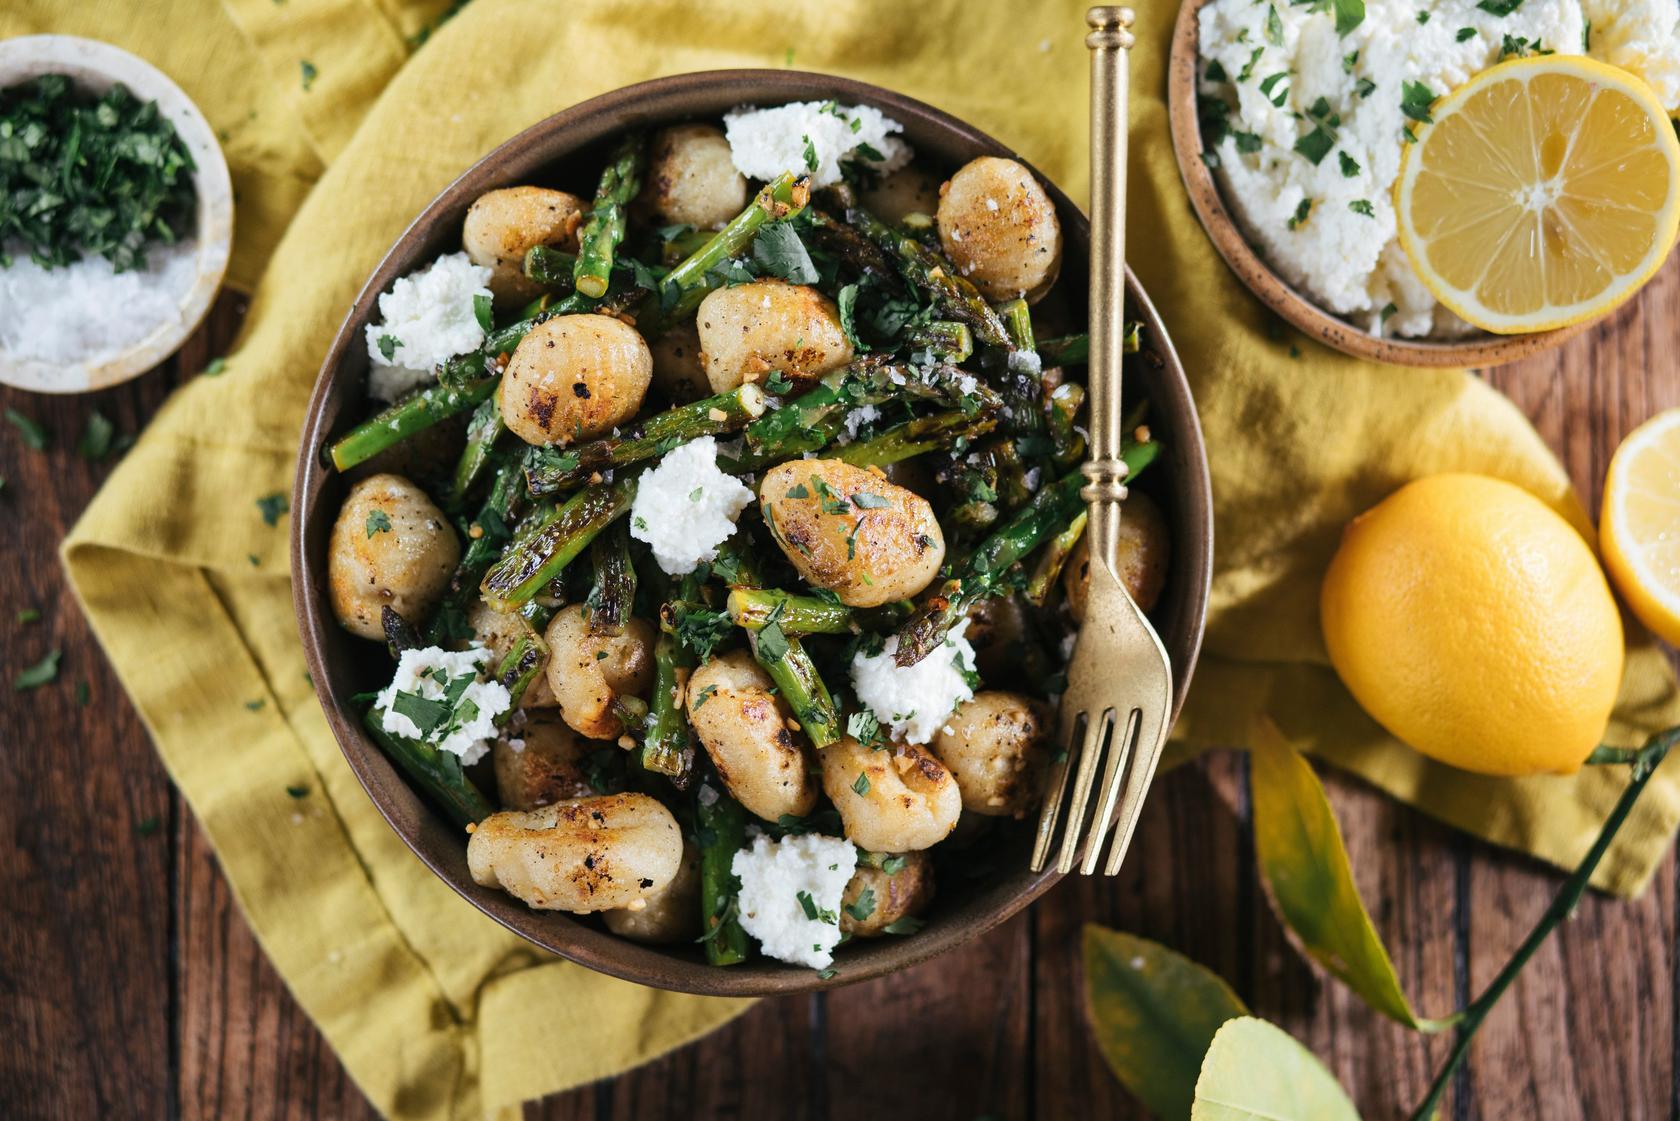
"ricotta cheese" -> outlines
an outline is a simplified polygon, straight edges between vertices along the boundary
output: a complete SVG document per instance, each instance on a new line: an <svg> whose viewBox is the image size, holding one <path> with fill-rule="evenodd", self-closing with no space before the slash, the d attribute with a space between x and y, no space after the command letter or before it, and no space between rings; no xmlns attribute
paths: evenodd
<svg viewBox="0 0 1680 1121"><path fill-rule="evenodd" d="M761 834L750 847L734 854L731 870L741 883L738 899L739 918L743 929L757 941L766 956L822 970L832 964L834 949L840 941L839 915L843 893L857 866L857 851L850 841L816 834L803 834L775 841Z"/></svg>
<svg viewBox="0 0 1680 1121"><path fill-rule="evenodd" d="M657 563L669 575L686 575L702 563L715 559L718 547L733 533L737 517L753 500L752 490L718 468L715 438L703 435L669 452L658 465L641 476L629 515L632 536L650 545Z"/></svg>
<svg viewBox="0 0 1680 1121"><path fill-rule="evenodd" d="M456 652L434 647L402 651L392 682L376 697L375 708L381 715L381 727L388 733L431 744L460 758L462 765L471 765L483 757L498 734L496 718L508 712L512 702L509 690L498 682L483 680L483 672L493 656L490 650L478 645Z"/></svg>
<svg viewBox="0 0 1680 1121"><path fill-rule="evenodd" d="M382 321L365 327L366 343L370 361L369 392L374 398L389 401L435 378L435 368L451 358L476 349L484 340L484 331L477 319L474 297L490 298L490 269L472 264L464 252L442 255L429 266L394 281L391 289L377 300Z"/></svg>
<svg viewBox="0 0 1680 1121"><path fill-rule="evenodd" d="M810 172L812 187L824 187L840 181L842 161L857 160L885 174L906 166L913 154L909 146L894 134L902 132L902 125L869 106L842 107L832 102L811 101L763 109L744 107L725 115L724 126L735 168L746 177L767 181L786 171Z"/></svg>
<svg viewBox="0 0 1680 1121"><path fill-rule="evenodd" d="M1417 277L1397 240L1392 190L1415 113L1510 53L1588 54L1643 74L1669 106L1680 102L1680 16L1672 0L1528 0L1502 15L1471 0L1366 0L1364 20L1345 35L1338 34L1333 6L1247 0L1213 0L1198 12L1204 107L1224 117L1224 135L1208 149L1225 198L1252 245L1278 274L1325 307L1374 334L1453 337L1475 330L1437 303Z"/></svg>
<svg viewBox="0 0 1680 1121"><path fill-rule="evenodd" d="M881 726L889 728L894 738L906 743L925 744L931 741L960 703L973 698L974 651L964 636L968 623L966 619L951 630L944 643L911 667L899 667L892 659L899 643L896 635L887 638L879 653L867 656L861 649L852 660L850 675L856 697L872 711Z"/></svg>

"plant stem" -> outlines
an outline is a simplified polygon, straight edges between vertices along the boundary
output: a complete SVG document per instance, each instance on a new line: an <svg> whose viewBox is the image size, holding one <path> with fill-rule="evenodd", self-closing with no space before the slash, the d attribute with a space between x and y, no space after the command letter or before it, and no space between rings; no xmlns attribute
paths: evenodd
<svg viewBox="0 0 1680 1121"><path fill-rule="evenodd" d="M1411 1115L1411 1121L1431 1121L1437 1104L1464 1058L1480 1025L1533 954L1552 932L1575 909L1593 873L1649 781L1672 746L1680 740L1680 726L1653 735L1643 747L1622 754L1622 749L1598 748L1593 757L1615 752L1615 761L1632 763L1631 781L1611 811L1592 847L1564 884L1543 916L1488 987L1458 1015L1459 1034L1452 1052L1433 1083L1425 1099Z"/></svg>

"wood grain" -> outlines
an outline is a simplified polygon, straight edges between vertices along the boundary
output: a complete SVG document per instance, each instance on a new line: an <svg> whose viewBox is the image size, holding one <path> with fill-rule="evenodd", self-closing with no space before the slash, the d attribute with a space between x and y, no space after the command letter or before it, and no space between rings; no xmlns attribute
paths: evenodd
<svg viewBox="0 0 1680 1121"><path fill-rule="evenodd" d="M60 400L0 390L0 407L14 407L51 427L56 446L45 454L27 450L10 430L0 442L0 512L11 526L0 593L0 663L9 677L54 647L65 653L58 682L8 699L0 727L10 764L0 775L0 820L13 842L0 850L0 891L9 905L0 940L0 1115L9 1118L370 1118L374 1115L257 947L190 812L173 790L65 586L55 549L109 468L82 462L71 449L95 408L134 433L180 380L194 375L233 338L243 304L230 296L170 366L111 392ZM721 1032L619 1079L530 1104L526 1117L555 1121L785 1117L795 1119L1143 1117L1090 1047L1080 1007L1077 942L1083 922L1108 922L1165 941L1226 976L1257 1012L1275 1019L1325 1059L1371 1120L1405 1116L1449 1044L1391 1026L1298 958L1254 882L1245 760L1218 753L1164 777L1141 822L1136 858L1116 881L1069 880L1028 913L958 952L901 975L819 996L765 1002ZM1646 895L1632 902L1592 897L1541 952L1488 1023L1442 1116L1456 1120L1676 1118L1676 916L1680 871L1671 853ZM1325 777L1365 897L1408 993L1426 1015L1456 1006L1491 977L1556 889L1557 874L1455 835L1352 780ZM1593 505L1610 451L1631 427L1680 398L1680 261L1673 261L1632 306L1554 354L1487 374L1535 423ZM39 622L13 624L10 615L27 606L42 611ZM86 680L91 703L77 705L75 683Z"/></svg>

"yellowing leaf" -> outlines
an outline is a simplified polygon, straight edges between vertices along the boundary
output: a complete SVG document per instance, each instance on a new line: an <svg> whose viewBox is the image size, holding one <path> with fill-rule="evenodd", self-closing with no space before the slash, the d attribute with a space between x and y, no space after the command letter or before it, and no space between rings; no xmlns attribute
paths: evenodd
<svg viewBox="0 0 1680 1121"><path fill-rule="evenodd" d="M1315 1056L1286 1033L1263 1019L1244 1017L1228 1021L1217 1032L1203 1062L1190 1115L1191 1121L1360 1121L1357 1110L1340 1085Z"/></svg>
<svg viewBox="0 0 1680 1121"><path fill-rule="evenodd" d="M1191 1115L1191 1103L1198 1073L1211 1040L1222 1022L1248 1014L1243 1004L1218 975L1157 943L1091 924L1084 926L1082 942L1086 1012L1099 1048L1112 1073L1161 1121L1186 1121Z"/></svg>
<svg viewBox="0 0 1680 1121"><path fill-rule="evenodd" d="M1342 838L1324 790L1306 759L1289 744L1271 721L1261 720L1254 725L1251 774L1254 831L1258 862L1275 910L1316 961L1358 993L1371 1007L1412 1028L1436 1032L1452 1025L1453 1020L1428 1020L1417 1017L1400 987L1393 965L1358 895Z"/></svg>

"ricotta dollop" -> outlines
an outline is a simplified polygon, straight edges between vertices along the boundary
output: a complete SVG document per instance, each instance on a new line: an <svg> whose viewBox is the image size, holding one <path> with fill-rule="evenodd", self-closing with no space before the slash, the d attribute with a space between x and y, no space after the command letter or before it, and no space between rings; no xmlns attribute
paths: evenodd
<svg viewBox="0 0 1680 1121"><path fill-rule="evenodd" d="M717 443L712 436L702 436L676 448L640 478L630 512L631 536L650 545L658 566L669 575L685 575L703 563L715 559L718 547L733 533L737 517L753 500L752 490L717 466Z"/></svg>
<svg viewBox="0 0 1680 1121"><path fill-rule="evenodd" d="M856 869L857 850L848 840L807 833L775 841L761 834L750 847L734 854L731 869L742 885L737 899L741 927L758 942L766 956L822 970L832 964L834 947L840 942L839 915L844 889Z"/></svg>
<svg viewBox="0 0 1680 1121"><path fill-rule="evenodd" d="M911 667L898 667L893 658L899 643L896 635L888 637L878 653L871 655L860 650L853 658L850 676L857 698L868 707L882 727L889 728L894 738L906 743L925 744L933 740L957 706L973 697L975 653L964 636L969 620L965 620L951 630L944 643Z"/></svg>
<svg viewBox="0 0 1680 1121"><path fill-rule="evenodd" d="M382 322L369 324L364 330L370 363L369 396L389 401L435 378L435 368L451 358L479 348L485 337L476 313L474 297L490 298L490 269L472 264L465 252L442 255L429 266L395 280L390 290L377 299Z"/></svg>
<svg viewBox="0 0 1680 1121"><path fill-rule="evenodd" d="M909 146L894 134L902 132L902 125L869 106L839 106L834 102L796 102L766 109L742 107L724 116L724 126L735 168L748 178L769 181L784 172L810 172L812 187L824 187L841 181L841 162L855 160L885 174L906 166L913 154Z"/></svg>
<svg viewBox="0 0 1680 1121"><path fill-rule="evenodd" d="M471 765L483 757L498 734L496 719L510 710L511 694L501 683L483 680L483 673L494 654L482 645L456 652L434 647L403 650L391 683L376 696L375 709L380 713L381 727L388 733L430 744L459 757L463 765Z"/></svg>

